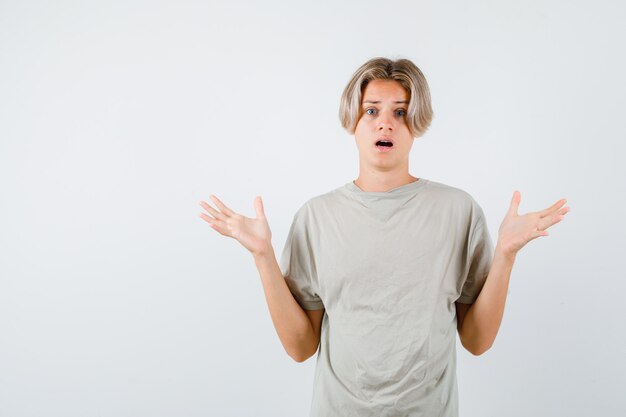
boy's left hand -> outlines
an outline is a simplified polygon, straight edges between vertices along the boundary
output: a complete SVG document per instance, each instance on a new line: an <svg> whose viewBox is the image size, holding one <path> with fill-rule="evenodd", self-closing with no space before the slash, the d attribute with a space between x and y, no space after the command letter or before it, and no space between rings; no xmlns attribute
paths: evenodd
<svg viewBox="0 0 626 417"><path fill-rule="evenodd" d="M515 191L512 198L509 210L500 226L497 246L507 254L514 255L524 246L530 241L538 237L550 235L546 229L561 221L570 209L569 207L561 207L566 203L566 199L559 200L550 207L537 212L531 212L520 216L517 212L521 199L521 195L519 191Z"/></svg>

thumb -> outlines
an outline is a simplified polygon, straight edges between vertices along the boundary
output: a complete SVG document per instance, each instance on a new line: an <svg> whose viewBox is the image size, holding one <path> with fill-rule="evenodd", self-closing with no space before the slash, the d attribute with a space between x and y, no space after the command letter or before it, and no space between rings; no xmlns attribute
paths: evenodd
<svg viewBox="0 0 626 417"><path fill-rule="evenodd" d="M518 214L518 210L520 203L521 198L521 194L518 190L514 191L512 199L510 204L509 213L511 215L516 215Z"/></svg>
<svg viewBox="0 0 626 417"><path fill-rule="evenodd" d="M261 200L261 196L256 196L258 197L255 197L254 203L256 215L258 219L264 219L265 217L262 199Z"/></svg>

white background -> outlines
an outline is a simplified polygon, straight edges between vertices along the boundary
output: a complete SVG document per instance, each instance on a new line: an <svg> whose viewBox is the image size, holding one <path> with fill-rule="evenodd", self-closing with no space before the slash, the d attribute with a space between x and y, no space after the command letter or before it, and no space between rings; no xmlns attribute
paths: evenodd
<svg viewBox="0 0 626 417"><path fill-rule="evenodd" d="M340 94L355 69L371 57L410 58L422 69L430 85L435 116L430 130L412 146L410 173L468 191L483 206L494 241L515 189L522 193L520 214L545 208L564 197L572 211L547 236L532 241L519 253L513 270L502 327L491 350L475 358L458 344L458 376L461 416L624 416L624 320L625 186L623 113L626 105L624 45L626 9L622 2L540 1L413 1L265 2L139 2L0 1L0 416L307 416L310 404L315 358L297 364L285 352L274 329L252 256L235 240L221 236L198 217L200 201L214 194L239 213L254 217L253 197L262 195L277 254L281 251L294 213L308 199L342 185L358 177L358 154L353 138L341 129L337 116Z"/></svg>

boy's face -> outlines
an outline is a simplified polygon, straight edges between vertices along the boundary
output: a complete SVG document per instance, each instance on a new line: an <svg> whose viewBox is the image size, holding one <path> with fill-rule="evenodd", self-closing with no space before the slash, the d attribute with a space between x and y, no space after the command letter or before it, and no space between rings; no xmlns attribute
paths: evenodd
<svg viewBox="0 0 626 417"><path fill-rule="evenodd" d="M356 126L355 133L356 142L359 152L361 163L381 168L394 168L401 164L407 163L409 153L413 143L414 139L406 123L406 115L410 97L408 92L396 80L373 80L368 83L363 94L361 105L362 115ZM394 142L392 147L376 146L377 141L385 138Z"/></svg>

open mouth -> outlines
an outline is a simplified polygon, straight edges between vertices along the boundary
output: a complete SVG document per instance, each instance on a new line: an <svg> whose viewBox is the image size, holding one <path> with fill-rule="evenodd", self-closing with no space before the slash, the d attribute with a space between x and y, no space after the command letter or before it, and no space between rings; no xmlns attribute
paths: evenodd
<svg viewBox="0 0 626 417"><path fill-rule="evenodd" d="M393 143L389 141L384 140L380 140L376 142L376 147L379 151L383 152L387 152L391 150L393 146Z"/></svg>

